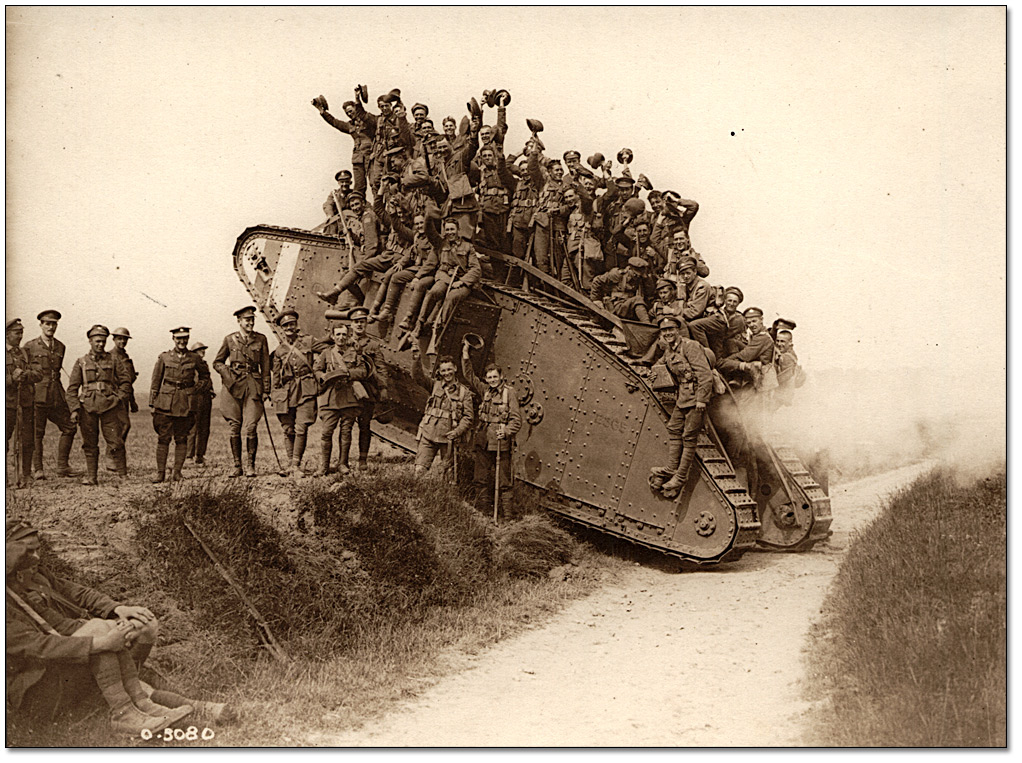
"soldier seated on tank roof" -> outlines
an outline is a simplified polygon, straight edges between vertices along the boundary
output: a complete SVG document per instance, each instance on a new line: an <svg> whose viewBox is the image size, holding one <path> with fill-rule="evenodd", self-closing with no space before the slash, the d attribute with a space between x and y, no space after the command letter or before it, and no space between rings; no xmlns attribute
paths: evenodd
<svg viewBox="0 0 1022 763"><path fill-rule="evenodd" d="M607 272L594 278L590 290L590 298L595 302L602 305L609 311L622 318L647 322L649 318L647 304L652 301L654 294L654 287L647 271L648 265L644 259L637 257L631 257L625 268L614 268Z"/></svg>

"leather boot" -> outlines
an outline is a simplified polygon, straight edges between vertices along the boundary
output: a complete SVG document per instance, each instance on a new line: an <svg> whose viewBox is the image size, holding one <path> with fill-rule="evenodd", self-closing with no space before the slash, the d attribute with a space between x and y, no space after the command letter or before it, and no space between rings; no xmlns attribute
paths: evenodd
<svg viewBox="0 0 1022 763"><path fill-rule="evenodd" d="M60 476L67 477L81 476L81 473L70 469L68 461L74 438L74 434L68 435L62 434L58 440L57 461L56 473Z"/></svg>
<svg viewBox="0 0 1022 763"><path fill-rule="evenodd" d="M314 292L317 298L331 305L335 305L339 296L342 292L342 290L336 287L335 287L326 292Z"/></svg>
<svg viewBox="0 0 1022 763"><path fill-rule="evenodd" d="M695 456L695 447L684 448L678 468L673 477L661 487L664 491L681 489L687 482L689 472Z"/></svg>
<svg viewBox="0 0 1022 763"><path fill-rule="evenodd" d="M307 437L307 433L298 433L295 437L293 449L290 462L290 473L294 476L300 477L305 476L300 465L302 461L306 447Z"/></svg>
<svg viewBox="0 0 1022 763"><path fill-rule="evenodd" d="M246 440L246 453L245 476L250 477L256 477L255 463L258 444L258 437L248 437Z"/></svg>
<svg viewBox="0 0 1022 763"><path fill-rule="evenodd" d="M183 465L186 457L186 445L175 443L174 454L173 470L170 477L170 481L179 481L183 479L182 472Z"/></svg>
<svg viewBox="0 0 1022 763"><path fill-rule="evenodd" d="M348 467L348 461L352 438L351 431L341 433L339 448L339 457L338 472L342 474L346 474L350 471Z"/></svg>
<svg viewBox="0 0 1022 763"><path fill-rule="evenodd" d="M164 482L169 450L169 444L162 444L158 443L156 450L156 459L157 469L152 481L155 484Z"/></svg>
<svg viewBox="0 0 1022 763"><path fill-rule="evenodd" d="M98 463L99 459L98 455L86 456L86 464L87 470L86 475L82 480L81 484L86 485L98 485Z"/></svg>
<svg viewBox="0 0 1022 763"><path fill-rule="evenodd" d="M681 439L670 438L669 443L669 449L667 462L667 466L655 467L654 470L664 476L673 476L677 471L682 457L683 447L683 443Z"/></svg>
<svg viewBox="0 0 1022 763"><path fill-rule="evenodd" d="M326 476L329 472L329 467L332 451L332 440L321 442L321 455L320 464L316 472L316 476Z"/></svg>
<svg viewBox="0 0 1022 763"><path fill-rule="evenodd" d="M170 708L175 708L185 705L189 705L194 709L196 718L223 724L227 724L238 718L232 707L225 703L217 703L188 698L174 692L163 690L152 690L150 697L152 701Z"/></svg>
<svg viewBox="0 0 1022 763"><path fill-rule="evenodd" d="M230 446L234 463L234 469L229 473L228 477L236 477L243 476L242 461L242 442L240 436L232 436L230 439Z"/></svg>
<svg viewBox="0 0 1022 763"><path fill-rule="evenodd" d="M127 463L126 448L119 453L117 460L117 468L116 472L119 477L126 478L128 473Z"/></svg>

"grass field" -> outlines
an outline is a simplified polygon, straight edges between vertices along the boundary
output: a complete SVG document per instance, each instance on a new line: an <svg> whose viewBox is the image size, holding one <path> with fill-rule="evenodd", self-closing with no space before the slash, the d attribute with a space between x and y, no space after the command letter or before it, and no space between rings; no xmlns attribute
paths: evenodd
<svg viewBox="0 0 1022 763"><path fill-rule="evenodd" d="M147 416L135 414L129 441L129 477L123 481L101 471L99 488L82 486L77 479L51 478L26 490L8 491L7 512L26 516L43 531L62 569L120 599L149 605L162 620L161 643L148 661L170 685L188 695L229 702L241 712L237 724L216 728L214 740L174 743L198 746L300 745L308 734L357 726L414 695L443 676L459 654L472 653L535 624L612 577L631 557L601 554L532 507L526 493L519 493L514 516L495 526L440 479L414 480L409 463L389 446L374 447L369 469L341 480L336 477L289 480L278 477L262 424L257 479L226 479L230 458L224 423L215 417L205 468L187 464L183 483L155 486L149 484L156 439ZM47 725L9 713L6 743L15 746L95 746L144 744L109 733L101 700L78 708ZM288 657L287 663L275 661L261 645L252 618L184 528L185 517L245 589ZM55 437L47 437L47 465L51 472ZM71 466L81 469L83 459L77 442ZM278 449L284 440L272 421Z"/></svg>
<svg viewBox="0 0 1022 763"><path fill-rule="evenodd" d="M813 632L811 683L821 701L815 715L817 744L832 746L908 746L975 747L1006 745L1006 476L1004 471L964 485L947 469L931 472L892 498L880 517L854 540L825 604L824 617Z"/></svg>

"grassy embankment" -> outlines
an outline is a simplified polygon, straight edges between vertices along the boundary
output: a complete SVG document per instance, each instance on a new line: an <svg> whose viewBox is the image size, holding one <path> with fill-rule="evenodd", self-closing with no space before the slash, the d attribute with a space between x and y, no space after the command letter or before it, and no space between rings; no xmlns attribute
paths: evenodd
<svg viewBox="0 0 1022 763"><path fill-rule="evenodd" d="M189 745L296 745L321 733L354 727L420 692L453 668L459 659L544 619L565 603L592 590L623 561L595 553L529 504L523 492L516 517L495 527L439 479L415 480L410 465L379 462L370 470L341 481L323 477L295 483L270 476L251 481L209 476L156 492L139 472L111 492L56 483L8 499L8 512L26 514L58 539L93 531L99 536L70 565L53 560L67 572L124 600L148 604L162 618L163 635L149 662L170 685L187 695L230 702L242 715L236 725L217 727L213 742L185 742ZM7 717L8 745L98 746L142 743L110 734L98 695L90 709L81 706L48 726L16 715ZM182 524L185 516L248 593L289 659L286 664L274 660L260 644L252 618ZM116 529L123 542L107 544L101 526Z"/></svg>
<svg viewBox="0 0 1022 763"><path fill-rule="evenodd" d="M882 515L854 539L824 607L824 618L814 629L811 685L823 700L814 714L816 744L831 746L1004 746L1006 741L1006 476L1004 472L962 487L949 470L935 470L892 497Z"/></svg>

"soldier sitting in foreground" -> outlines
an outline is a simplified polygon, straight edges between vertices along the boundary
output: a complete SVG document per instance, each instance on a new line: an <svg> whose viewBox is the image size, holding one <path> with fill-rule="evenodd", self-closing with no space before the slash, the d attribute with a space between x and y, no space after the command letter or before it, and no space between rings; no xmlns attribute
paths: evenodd
<svg viewBox="0 0 1022 763"><path fill-rule="evenodd" d="M446 471L453 466L453 454L460 438L470 429L473 419L473 412L471 394L468 388L456 379L456 366L451 356L441 356L436 363L437 380L431 382L421 362L421 356L417 343L412 343L413 364L413 378L430 392L416 437L418 443L415 464L415 475L422 475L429 471L439 452Z"/></svg>
<svg viewBox="0 0 1022 763"><path fill-rule="evenodd" d="M647 272L647 263L643 258L631 257L624 269L615 268L593 279L590 291L591 300L604 306L609 311L620 317L645 322L650 321L647 305L654 295L654 289Z"/></svg>
<svg viewBox="0 0 1022 763"><path fill-rule="evenodd" d="M39 565L40 538L37 531L22 520L8 519L5 527L7 604L6 613L7 692L9 706L53 714L62 705L84 693L89 683L85 665L109 706L112 729L135 735L146 729L153 733L190 714L194 708L188 704L174 709L157 704L147 694L138 680L136 658L141 663L157 639L158 623L152 612L144 607L126 606L97 591L54 577Z"/></svg>

